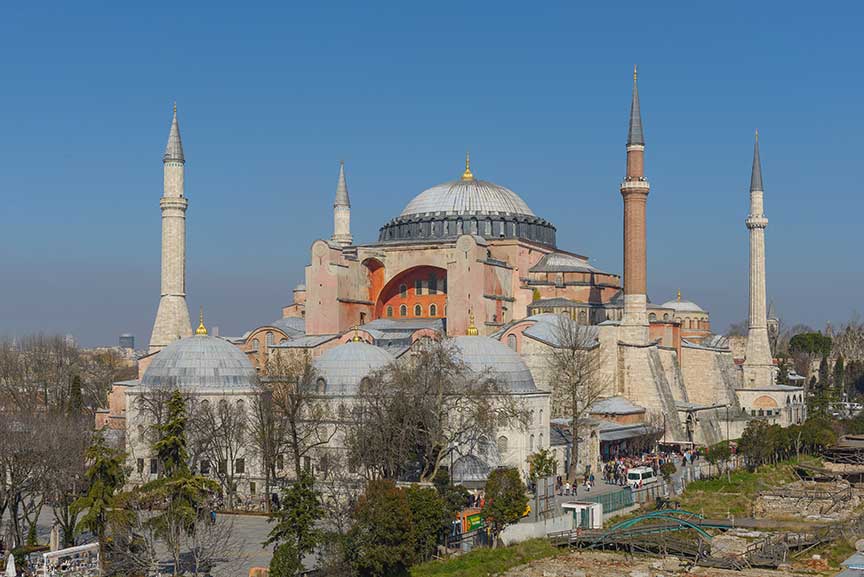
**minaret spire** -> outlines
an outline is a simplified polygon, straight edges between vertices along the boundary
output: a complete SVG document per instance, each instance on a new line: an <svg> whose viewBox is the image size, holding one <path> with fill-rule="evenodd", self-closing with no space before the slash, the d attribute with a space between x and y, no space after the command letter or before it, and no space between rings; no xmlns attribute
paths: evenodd
<svg viewBox="0 0 864 577"><path fill-rule="evenodd" d="M622 327L622 340L632 344L648 344L647 285L646 209L650 187L644 173L644 140L639 102L636 66L634 67L632 99L626 148L627 160L626 174L620 190L624 203L624 311L621 323Z"/></svg>
<svg viewBox="0 0 864 577"><path fill-rule="evenodd" d="M749 231L750 243L749 296L749 323L745 362L743 366L744 386L764 387L772 385L774 381L773 361L770 346L766 305L765 242L765 230L769 221L764 214L764 197L758 135L758 130L755 137L750 189L750 212L745 222Z"/></svg>
<svg viewBox="0 0 864 577"><path fill-rule="evenodd" d="M168 141L163 157L163 195L160 201L162 216L161 281L160 299L149 347L149 353L157 352L175 340L192 335L190 319L186 301L185 272L185 215L188 205L184 192L185 163L175 102Z"/></svg>
<svg viewBox="0 0 864 577"><path fill-rule="evenodd" d="M350 230L350 203L344 165L344 161L340 161L340 166L336 193L333 206L334 208L334 233L332 237L332 241L341 245L348 245L352 244L353 240Z"/></svg>

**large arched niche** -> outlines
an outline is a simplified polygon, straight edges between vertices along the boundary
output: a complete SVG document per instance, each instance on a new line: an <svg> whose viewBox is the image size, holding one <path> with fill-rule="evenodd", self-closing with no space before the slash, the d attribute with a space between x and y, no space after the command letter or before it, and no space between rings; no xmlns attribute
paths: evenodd
<svg viewBox="0 0 864 577"><path fill-rule="evenodd" d="M372 302L376 302L384 284L385 272L385 268L382 262L375 258L366 258L362 264L367 270L369 293L368 300Z"/></svg>
<svg viewBox="0 0 864 577"><path fill-rule="evenodd" d="M376 318L408 319L421 318L446 318L447 271L439 267L421 265L407 269L394 276L382 289L375 300L376 304L375 313Z"/></svg>

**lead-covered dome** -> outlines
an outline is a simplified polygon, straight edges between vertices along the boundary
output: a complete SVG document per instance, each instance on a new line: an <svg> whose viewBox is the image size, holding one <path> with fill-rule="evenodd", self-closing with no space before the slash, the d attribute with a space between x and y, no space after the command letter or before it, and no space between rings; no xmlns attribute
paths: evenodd
<svg viewBox="0 0 864 577"><path fill-rule="evenodd" d="M495 378L504 392L521 393L528 393L537 391L533 377L527 366L518 353L499 341L490 337L474 336L461 336L451 339L458 350L459 357L471 371L478 375L488 375Z"/></svg>
<svg viewBox="0 0 864 577"><path fill-rule="evenodd" d="M508 238L518 238L555 247L555 227L549 222L536 216L523 199L510 189L491 182L474 178L466 159L466 169L461 179L440 184L425 190L411 200L398 217L385 224L380 230L379 241L386 242L425 241L458 237L463 234L472 234L489 239Z"/></svg>
<svg viewBox="0 0 864 577"><path fill-rule="evenodd" d="M255 369L245 355L235 346L222 338L200 334L174 341L154 356L141 380L141 386L175 389L186 391L246 389L253 386L257 377Z"/></svg>
<svg viewBox="0 0 864 577"><path fill-rule="evenodd" d="M394 356L382 348L362 342L355 342L351 341L330 349L313 361L317 374L317 378L323 380L323 391L328 394L339 395L356 395L358 386L364 378L375 371L384 367L395 360Z"/></svg>
<svg viewBox="0 0 864 577"><path fill-rule="evenodd" d="M428 189L413 198L401 213L399 217L416 216L439 213L450 214L472 214L476 213L491 214L499 213L534 217L535 215L522 198L508 188L490 182L473 179L467 180L459 180L443 183Z"/></svg>

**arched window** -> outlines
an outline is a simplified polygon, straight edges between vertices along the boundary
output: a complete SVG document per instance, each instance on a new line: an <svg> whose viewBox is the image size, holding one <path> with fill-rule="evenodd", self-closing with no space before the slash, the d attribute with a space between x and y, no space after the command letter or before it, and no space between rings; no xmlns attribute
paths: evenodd
<svg viewBox="0 0 864 577"><path fill-rule="evenodd" d="M271 347L273 345L274 341L274 336L272 332L267 332L266 335L266 343L267 347Z"/></svg>
<svg viewBox="0 0 864 577"><path fill-rule="evenodd" d="M407 298L407 286L404 284L400 284L399 287L400 297L403 298Z"/></svg>
<svg viewBox="0 0 864 577"><path fill-rule="evenodd" d="M283 338L280 340L280 344L284 344L288 342L288 340L287 338Z"/></svg>
<svg viewBox="0 0 864 577"><path fill-rule="evenodd" d="M541 432L539 435L539 443L538 447L539 449L543 449L544 447L544 434Z"/></svg>
<svg viewBox="0 0 864 577"><path fill-rule="evenodd" d="M404 304L403 303L400 307L400 316L402 317L406 317L407 315L407 306Z"/></svg>
<svg viewBox="0 0 864 577"><path fill-rule="evenodd" d="M252 351L254 352L258 352L259 350L259 341L257 338L252 340Z"/></svg>
<svg viewBox="0 0 864 577"><path fill-rule="evenodd" d="M430 317L434 317L437 316L437 305L433 303L433 304L430 305L429 312Z"/></svg>
<svg viewBox="0 0 864 577"><path fill-rule="evenodd" d="M515 334L510 334L507 338L507 343L508 347L515 351L517 351L517 338Z"/></svg>
<svg viewBox="0 0 864 577"><path fill-rule="evenodd" d="M325 379L321 378L318 378L316 382L317 386L317 392L320 394L324 394L326 391L326 383Z"/></svg>
<svg viewBox="0 0 864 577"><path fill-rule="evenodd" d="M667 313L666 312L663 316L663 320L666 321L670 320L669 319L669 314Z"/></svg>
<svg viewBox="0 0 864 577"><path fill-rule="evenodd" d="M236 402L236 407L239 413L241 413L245 412L245 401L242 399L238 399Z"/></svg>
<svg viewBox="0 0 864 577"><path fill-rule="evenodd" d="M587 314L585 310L580 310L578 314L578 323L581 325L587 325Z"/></svg>
<svg viewBox="0 0 864 577"><path fill-rule="evenodd" d="M528 423L529 427L534 425L535 415L535 411L532 409L529 413Z"/></svg>
<svg viewBox="0 0 864 577"><path fill-rule="evenodd" d="M529 452L533 452L534 450L534 443L535 437L532 433L529 438Z"/></svg>
<svg viewBox="0 0 864 577"><path fill-rule="evenodd" d="M386 310L386 316L388 317L392 317L393 315L393 308L392 306L388 306Z"/></svg>
<svg viewBox="0 0 864 577"><path fill-rule="evenodd" d="M499 453L506 453L508 449L508 438L505 436L500 436L497 441L497 448Z"/></svg>
<svg viewBox="0 0 864 577"><path fill-rule="evenodd" d="M539 411L539 425L542 426L543 424L543 411L542 407ZM541 435L542 437L542 434Z"/></svg>
<svg viewBox="0 0 864 577"><path fill-rule="evenodd" d="M649 316L649 321L653 322L657 320L656 314L654 313L650 313Z"/></svg>
<svg viewBox="0 0 864 577"><path fill-rule="evenodd" d="M419 303L414 306L414 317L418 317L422 316L422 307Z"/></svg>
<svg viewBox="0 0 864 577"><path fill-rule="evenodd" d="M418 295L422 295L423 293L422 280L420 279L416 279L415 282L415 294Z"/></svg>
<svg viewBox="0 0 864 577"><path fill-rule="evenodd" d="M219 402L219 410L222 411L227 411L228 404L226 399L222 398Z"/></svg>

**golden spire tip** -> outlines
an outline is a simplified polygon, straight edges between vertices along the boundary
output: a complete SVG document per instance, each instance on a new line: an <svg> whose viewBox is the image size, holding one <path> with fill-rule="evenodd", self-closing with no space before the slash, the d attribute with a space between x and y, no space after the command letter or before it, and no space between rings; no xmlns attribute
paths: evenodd
<svg viewBox="0 0 864 577"><path fill-rule="evenodd" d="M203 307L202 305L199 310L199 325L194 333L197 335L207 335L208 333L206 328L204 324Z"/></svg>
<svg viewBox="0 0 864 577"><path fill-rule="evenodd" d="M638 65L636 64L634 64L633 73L633 77L634 83L637 79L638 73Z"/></svg>
<svg viewBox="0 0 864 577"><path fill-rule="evenodd" d="M681 292L680 288L677 292L677 301L680 302L681 300Z"/></svg>
<svg viewBox="0 0 864 577"><path fill-rule="evenodd" d="M757 128L755 131L755 140L758 141L759 136L759 132Z"/></svg>
<svg viewBox="0 0 864 577"><path fill-rule="evenodd" d="M469 324L466 331L466 336L479 336L479 331L475 325L475 321L473 311L469 311Z"/></svg>
<svg viewBox="0 0 864 577"><path fill-rule="evenodd" d="M462 176L462 180L473 180L474 176L470 169L470 152L466 150L465 170Z"/></svg>

